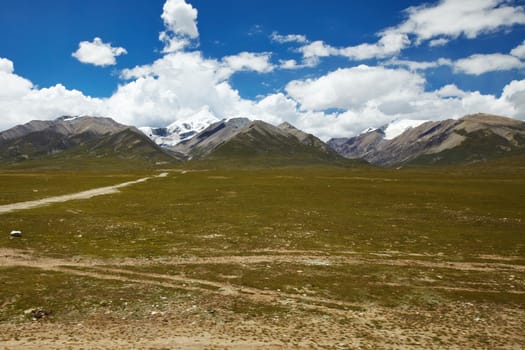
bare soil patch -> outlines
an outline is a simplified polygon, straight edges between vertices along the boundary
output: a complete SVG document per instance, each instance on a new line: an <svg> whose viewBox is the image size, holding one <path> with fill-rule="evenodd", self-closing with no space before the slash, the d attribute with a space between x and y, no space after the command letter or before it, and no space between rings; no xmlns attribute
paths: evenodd
<svg viewBox="0 0 525 350"><path fill-rule="evenodd" d="M152 264L151 260L130 258L112 260L109 268L107 260L87 259L57 259L35 256L29 251L0 249L0 267L20 266L97 279L117 281L131 285L150 285L179 290L195 296L188 300L172 300L163 311L158 311L151 305L142 306L152 310L141 317L99 311L90 313L80 322L73 323L54 319L0 324L0 342L4 349L258 349L431 349L454 348L486 349L491 348L520 349L525 342L525 309L486 303L457 302L437 305L431 308L410 307L392 308L370 304L349 303L339 300L236 285L229 283L165 274L133 271L128 267ZM285 262L306 264L322 259L331 263L392 263L391 260L357 258L349 256L321 257L317 255L297 255L276 254L272 255L159 259L154 263L177 264L220 263L253 264L278 260ZM279 307L285 312L255 314L234 312L230 306L241 299L256 308ZM482 268L496 272L500 269L510 269L508 264L450 264L441 261L438 266L461 270ZM400 264L415 264L415 260L401 260Z"/></svg>

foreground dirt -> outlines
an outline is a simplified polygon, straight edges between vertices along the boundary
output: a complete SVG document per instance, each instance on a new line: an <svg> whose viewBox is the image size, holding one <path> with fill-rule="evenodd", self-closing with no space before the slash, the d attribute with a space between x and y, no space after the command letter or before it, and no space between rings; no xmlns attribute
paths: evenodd
<svg viewBox="0 0 525 350"><path fill-rule="evenodd" d="M478 320L478 311L468 305L454 304L428 314L420 314L415 310L398 311L371 307L364 312L348 312L346 316L308 315L298 309L279 319L251 318L239 318L234 315L220 312L213 316L204 316L198 311L193 310L191 316L177 308L167 313L140 320L124 320L102 315L96 315L81 323L73 324L33 322L29 324L0 326L2 349L226 349L413 349L523 349L523 340L523 313L502 309L489 310L490 318Z"/></svg>
<svg viewBox="0 0 525 350"><path fill-rule="evenodd" d="M0 324L0 349L7 349L428 349L522 349L525 342L525 308L513 307L488 303L455 302L424 309L415 306L397 307L350 303L339 300L235 285L228 283L166 274L141 272L129 269L154 264L189 264L232 263L246 265L263 262L324 263L342 262L356 264L364 263L395 264L406 266L417 264L467 271L510 271L523 272L524 267L493 256L489 263L459 263L387 258L372 260L350 254L329 257L297 252L276 251L258 255L199 258L174 258L154 260L131 259L113 260L79 259L71 260L36 257L30 251L0 249L0 267L19 266L123 283L127 286L154 286L181 291L187 297L168 301L161 311L153 305L145 305L140 315L94 310L75 320L46 319ZM236 312L232 306L240 300L254 306L254 310L278 307L284 312ZM518 290L513 293L523 294Z"/></svg>

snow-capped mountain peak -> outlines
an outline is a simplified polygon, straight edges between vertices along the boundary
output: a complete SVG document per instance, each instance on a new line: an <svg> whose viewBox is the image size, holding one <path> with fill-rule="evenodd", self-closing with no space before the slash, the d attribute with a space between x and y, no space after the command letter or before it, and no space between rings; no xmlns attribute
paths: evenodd
<svg viewBox="0 0 525 350"><path fill-rule="evenodd" d="M139 129L157 144L163 147L169 147L174 146L181 142L189 139L212 124L221 121L214 116L208 108L205 108L190 116L177 120L166 127L155 128L151 127L141 127Z"/></svg>

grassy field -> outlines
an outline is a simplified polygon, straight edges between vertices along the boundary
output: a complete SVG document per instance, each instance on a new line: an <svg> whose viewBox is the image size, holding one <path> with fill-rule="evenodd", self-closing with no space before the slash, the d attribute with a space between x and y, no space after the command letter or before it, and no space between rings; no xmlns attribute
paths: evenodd
<svg viewBox="0 0 525 350"><path fill-rule="evenodd" d="M210 347L266 348L270 347L369 348L440 348L453 346L475 348L517 348L525 342L525 167L515 162L465 167L396 169L317 167L258 169L173 169L169 175L121 189L120 193L5 214L1 216L0 261L0 320L12 346L32 344L13 340L17 327L30 327L34 324L23 310L39 307L50 311L43 324L97 323L119 327L123 322L145 322L152 326L165 322L181 332L171 338L211 332L228 336L232 343L208 341ZM88 174L55 172L32 174L12 171L0 174L0 205L118 183L146 176L145 172ZM23 230L23 238L10 240L8 234L11 229ZM157 343L149 343L149 348L163 348Z"/></svg>
<svg viewBox="0 0 525 350"><path fill-rule="evenodd" d="M0 205L33 200L77 192L94 188L114 185L122 182L129 181L139 178L142 174L108 173L52 172L28 172L24 173L16 172L4 172L0 171ZM142 173L143 176L148 173Z"/></svg>

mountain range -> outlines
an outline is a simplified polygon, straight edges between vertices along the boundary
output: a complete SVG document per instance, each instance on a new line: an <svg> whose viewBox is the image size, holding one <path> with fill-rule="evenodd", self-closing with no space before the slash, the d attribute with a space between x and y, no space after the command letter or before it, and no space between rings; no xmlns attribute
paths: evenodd
<svg viewBox="0 0 525 350"><path fill-rule="evenodd" d="M170 163L191 160L236 160L258 162L269 164L328 163L333 162L352 163L339 155L326 144L314 136L303 132L286 123L277 127L262 121L254 121L244 118L237 118L215 122L208 126L206 121L183 125L173 125L165 129L172 135L172 142L164 142L134 127L120 124L109 118L83 116L85 117L63 117L50 121L32 121L24 125L20 125L0 133L0 163L12 164L30 160L77 160L84 157L100 159L139 160L149 164ZM185 130L186 134L179 132Z"/></svg>
<svg viewBox="0 0 525 350"><path fill-rule="evenodd" d="M152 165L188 161L213 161L228 164L232 163L270 165L324 164L355 165L350 159L358 159L358 165L367 162L382 166L417 165L440 165L479 162L519 154L525 154L525 123L514 119L485 114L476 114L461 118L433 122L415 121L398 121L378 129L369 129L356 137L333 139L327 143L286 123L275 126L263 121L238 118L218 121L211 118L190 120L174 123L166 128L137 128L118 123L109 118L93 117L63 117L49 121L34 121L0 132L0 164L16 164L31 160L55 160L70 161L89 158L140 162Z"/></svg>
<svg viewBox="0 0 525 350"><path fill-rule="evenodd" d="M345 160L326 144L316 137L297 129L287 122L277 126L258 120L252 121L246 118L234 118L229 120L225 120L212 124L189 140L184 141L167 149L189 160L203 159L212 160L246 159L257 160L265 162L272 161L284 164L288 162L296 163L297 162L314 163L341 162L345 164Z"/></svg>
<svg viewBox="0 0 525 350"><path fill-rule="evenodd" d="M441 121L426 122L414 127L408 127L404 132L393 138L385 138L386 127L370 130L352 138L331 139L328 143L332 148L345 157L363 159L373 164L384 166L411 165L441 165L463 163L474 163L517 154L523 154L525 150L525 122L504 117L486 114L476 114L457 119L449 119Z"/></svg>

